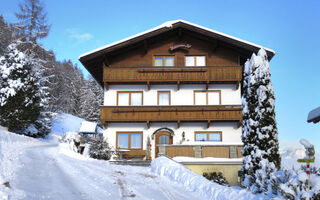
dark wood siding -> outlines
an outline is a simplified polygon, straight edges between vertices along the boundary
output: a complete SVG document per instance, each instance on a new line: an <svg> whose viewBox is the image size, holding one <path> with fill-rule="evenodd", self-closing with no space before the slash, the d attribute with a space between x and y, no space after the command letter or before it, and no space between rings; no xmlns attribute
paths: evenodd
<svg viewBox="0 0 320 200"><path fill-rule="evenodd" d="M175 66L184 66L185 62L184 57L187 55L206 55L206 62L207 66L237 65L239 64L238 61L239 53L229 48L222 45L218 45L199 38L194 37L187 34L183 34L180 38L175 35L169 36L160 40L149 42L147 41L145 46L143 43L125 51L120 51L122 52L107 58L108 60L109 66L137 66L141 67L153 65L153 57L156 55L171 55L175 56ZM177 50L179 51L170 52L169 49L172 46L178 44L185 44L192 44L192 47L187 51Z"/></svg>

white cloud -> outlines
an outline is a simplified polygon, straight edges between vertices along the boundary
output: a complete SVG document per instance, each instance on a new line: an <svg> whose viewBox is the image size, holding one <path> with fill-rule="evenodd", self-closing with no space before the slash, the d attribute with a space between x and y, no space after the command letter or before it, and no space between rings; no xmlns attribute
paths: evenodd
<svg viewBox="0 0 320 200"><path fill-rule="evenodd" d="M77 40L79 42L84 42L92 39L93 37L93 35L89 33L81 33L78 29L72 28L71 29L67 29L66 32L70 38Z"/></svg>

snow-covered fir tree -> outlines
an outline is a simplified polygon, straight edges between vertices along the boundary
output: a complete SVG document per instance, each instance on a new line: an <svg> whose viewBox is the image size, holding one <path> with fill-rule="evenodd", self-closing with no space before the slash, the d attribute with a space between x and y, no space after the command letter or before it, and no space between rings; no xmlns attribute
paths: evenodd
<svg viewBox="0 0 320 200"><path fill-rule="evenodd" d="M51 129L51 119L54 114L51 110L49 104L50 98L51 84L50 79L54 76L52 66L54 58L51 52L49 52L39 45L35 43L31 42L20 42L19 45L20 49L23 49L25 54L27 55L32 66L32 69L36 77L40 77L37 83L40 97L40 105L41 107L40 114L37 120L28 126L29 127L21 132L21 133L37 137L43 137L49 133Z"/></svg>
<svg viewBox="0 0 320 200"><path fill-rule="evenodd" d="M244 163L241 170L243 175L241 179L244 186L255 192L269 192L273 189L269 187L270 174L280 168L280 161L278 137L277 127L275 117L275 98L271 81L270 67L265 49L260 49L257 55L253 54L250 60L245 63L244 70L243 93L242 99L243 105L242 140L244 144L242 151L244 158Z"/></svg>
<svg viewBox="0 0 320 200"><path fill-rule="evenodd" d="M17 48L17 43L13 43L8 46L7 51L0 59L0 124L4 126L8 127L9 131L12 131L24 129L37 119L39 116L41 108L40 101L40 94L38 88L38 82L39 78L32 70L32 66L30 62L24 53L20 52Z"/></svg>
<svg viewBox="0 0 320 200"><path fill-rule="evenodd" d="M7 23L5 21L3 17L3 16L0 15L0 56L2 56L6 50L7 46L10 44L13 39L13 34Z"/></svg>
<svg viewBox="0 0 320 200"><path fill-rule="evenodd" d="M81 117L89 121L93 121L99 123L100 121L100 105L102 104L103 96L103 91L102 89L94 79L91 75L88 80L86 82L81 89L81 104L80 111L81 109L80 117Z"/></svg>

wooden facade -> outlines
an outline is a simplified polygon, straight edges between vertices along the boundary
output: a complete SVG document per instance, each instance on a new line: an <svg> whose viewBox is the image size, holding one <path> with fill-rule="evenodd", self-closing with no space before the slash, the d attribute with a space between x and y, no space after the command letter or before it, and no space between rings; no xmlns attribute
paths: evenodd
<svg viewBox="0 0 320 200"><path fill-rule="evenodd" d="M212 121L234 121L241 122L242 118L242 106L226 105L212 105L200 106L196 106L101 106L101 120L106 124L110 122L146 122L149 126L151 122L177 122L179 127L180 122L208 122L208 127Z"/></svg>

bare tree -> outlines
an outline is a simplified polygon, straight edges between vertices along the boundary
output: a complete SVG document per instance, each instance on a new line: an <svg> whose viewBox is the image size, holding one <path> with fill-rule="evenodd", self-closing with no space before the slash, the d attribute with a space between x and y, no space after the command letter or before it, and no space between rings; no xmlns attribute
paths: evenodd
<svg viewBox="0 0 320 200"><path fill-rule="evenodd" d="M47 13L44 11L44 7L40 1L41 0L24 0L23 4L19 4L19 12L15 14L19 21L14 27L18 35L25 37L27 40L36 43L37 39L40 39L45 37L49 34L50 26L47 22Z"/></svg>

